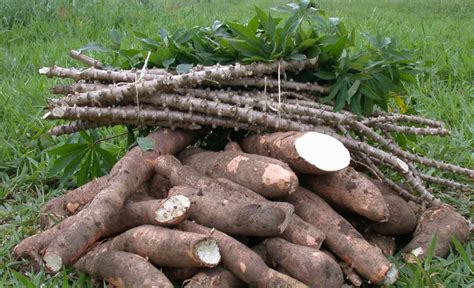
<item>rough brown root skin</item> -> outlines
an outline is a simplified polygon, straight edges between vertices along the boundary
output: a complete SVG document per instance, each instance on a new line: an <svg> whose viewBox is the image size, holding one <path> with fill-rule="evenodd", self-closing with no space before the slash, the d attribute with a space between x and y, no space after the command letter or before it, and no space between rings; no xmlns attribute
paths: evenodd
<svg viewBox="0 0 474 288"><path fill-rule="evenodd" d="M293 193L298 185L298 178L288 165L278 160L262 156L235 151L211 152L213 151L204 151L190 155L186 152L180 154L179 157L183 164L191 166L199 172L214 178L226 178L234 182L250 189L258 193L267 198L272 198L281 197Z"/></svg>
<svg viewBox="0 0 474 288"><path fill-rule="evenodd" d="M40 217L40 224L42 229L47 229L58 223L56 220L60 220L59 222L70 215L75 213L80 210L83 206L91 201L98 193L101 190L106 186L109 179L109 175L106 175L95 179L75 189L66 192L62 197L54 198L49 201L42 207Z"/></svg>
<svg viewBox="0 0 474 288"><path fill-rule="evenodd" d="M137 254L150 260L155 265L160 266L181 268L198 267L214 267L220 262L221 257L217 243L213 238L198 234L169 229L151 225L144 225L131 229L103 244L110 250L116 250L129 252Z"/></svg>
<svg viewBox="0 0 474 288"><path fill-rule="evenodd" d="M339 264L342 270L345 277L353 286L357 287L361 287L363 283L363 281L361 277L356 273L352 267L351 267L346 263L342 261L338 263Z"/></svg>
<svg viewBox="0 0 474 288"><path fill-rule="evenodd" d="M163 273L144 258L132 253L120 251L109 251L103 247L98 246L80 258L74 266L77 270L90 275L95 278L106 280L114 287L153 287L174 288L173 284L169 281Z"/></svg>
<svg viewBox="0 0 474 288"><path fill-rule="evenodd" d="M244 151L279 159L289 164L291 168L300 173L313 174L324 174L341 170L349 165L350 160L350 156L349 152L340 141L330 136L315 132L278 132L272 134L256 135L245 138L241 144Z"/></svg>
<svg viewBox="0 0 474 288"><path fill-rule="evenodd" d="M287 227L279 237L284 239L295 244L306 246L318 249L321 245L325 238L324 233L320 230L302 219L294 213ZM250 200L256 203L264 202L268 201L267 199L249 189L244 187L229 180L225 178L216 178L219 184L230 190L238 191L243 194ZM272 203L278 203L277 201ZM283 203L278 205L284 205ZM287 209L284 206L283 209Z"/></svg>
<svg viewBox="0 0 474 288"><path fill-rule="evenodd" d="M296 245L279 238L269 238L264 241L264 244L271 258L281 266L293 277L312 287L341 287L344 281L342 272L337 262L323 252L317 250L309 247Z"/></svg>
<svg viewBox="0 0 474 288"><path fill-rule="evenodd" d="M225 151L240 151L241 153L242 149L241 146L236 142L232 142L234 141L230 142L229 142L225 145L224 150Z"/></svg>
<svg viewBox="0 0 474 288"><path fill-rule="evenodd" d="M411 233L415 229L417 222L417 218L413 210L407 202L400 197L393 195L389 195L385 194L383 197L386 204L389 212L389 216L388 221L384 222L376 222L370 221L366 224L371 229L376 232L385 235L401 235Z"/></svg>
<svg viewBox="0 0 474 288"><path fill-rule="evenodd" d="M168 278L173 280L177 282L182 282L191 278L196 274L200 272L202 268L191 267L193 268L181 268L163 267L162 270Z"/></svg>
<svg viewBox="0 0 474 288"><path fill-rule="evenodd" d="M223 196L219 191L209 190L202 188L198 189L186 186L175 186L170 190L169 195L183 195L187 197L193 202L189 212L190 219L207 226L214 227L227 233L238 235L261 236L273 236L281 234L287 227L293 215L293 207L287 203L277 203L271 202L253 203L244 199L239 200ZM282 208L278 204L283 204L286 206Z"/></svg>
<svg viewBox="0 0 474 288"><path fill-rule="evenodd" d="M220 266L207 270L203 270L192 277L183 287L190 288L210 288L208 287L241 288L246 287L245 283L243 282L236 276L231 272Z"/></svg>
<svg viewBox="0 0 474 288"><path fill-rule="evenodd" d="M125 231L134 227L146 224L161 226L171 226L179 224L187 218L191 204L190 198L180 195L176 195L165 199L155 200L151 200L136 202L131 202L127 201L119 215L117 220L109 224L107 231L105 231L103 237L108 237Z"/></svg>
<svg viewBox="0 0 474 288"><path fill-rule="evenodd" d="M348 210L362 216L374 221L383 222L387 221L389 217L389 211L386 205L383 197L379 189L370 181L368 177L356 171L352 167L348 167L340 171L322 176L307 175L303 176L301 181L305 187L317 194L334 207Z"/></svg>
<svg viewBox="0 0 474 288"><path fill-rule="evenodd" d="M396 241L394 237L389 236L380 234L370 231L366 231L363 235L366 240L371 244L376 247L379 248L386 257L392 256L395 254L396 248Z"/></svg>
<svg viewBox="0 0 474 288"><path fill-rule="evenodd" d="M342 260L355 269L360 275L369 280L374 284L381 285L391 285L396 281L398 274L396 267L376 248L371 245L351 226L349 222L332 209L326 202L317 195L303 188L299 188L295 193L284 198L295 206L295 213L309 223L322 230L326 235L325 245Z"/></svg>
<svg viewBox="0 0 474 288"><path fill-rule="evenodd" d="M319 229L305 221L295 214L292 218L288 226L284 232L278 237L280 237L294 244L310 247L315 249L319 249L326 237L324 233Z"/></svg>
<svg viewBox="0 0 474 288"><path fill-rule="evenodd" d="M160 199L168 197L168 192L171 187L171 185L168 179L156 173L155 173L153 177L146 183L145 182L144 187L148 194L152 197L158 199Z"/></svg>
<svg viewBox="0 0 474 288"><path fill-rule="evenodd" d="M447 204L443 204L439 207L430 208L424 211L420 218L412 239L408 245L402 249L407 260L414 256L424 259L432 241L432 237L436 234L436 245L434 251L434 256L444 257L448 255L451 243L451 237L455 237L459 241L463 243L469 239L470 231L469 223L451 206Z"/></svg>
<svg viewBox="0 0 474 288"><path fill-rule="evenodd" d="M260 243L252 247L251 246L251 250L261 257L260 258L265 262L265 264L269 267L275 269L277 265L277 263L274 263L272 259L269 256L265 246L262 241Z"/></svg>
<svg viewBox="0 0 474 288"><path fill-rule="evenodd" d="M259 255L243 244L222 232L189 221L185 221L179 225L179 228L185 231L198 233L210 236L217 240L221 252L223 265L232 272L240 279L246 283L253 286L262 287L305 287L307 286L295 279L286 276L278 272L267 267Z"/></svg>
<svg viewBox="0 0 474 288"><path fill-rule="evenodd" d="M102 236L121 209L126 198L132 194L153 175L153 160L161 154L176 153L195 141L198 136L198 132L162 129L149 135L149 139L154 143L154 150L145 152L138 147L132 148L122 159L117 162L109 174L110 178L106 187L100 191L87 208L66 219L62 223L32 237L24 239L28 242L22 242L15 247L15 255L20 256L39 255L42 250L47 247L44 255L53 258L57 256L61 259L61 265L55 265L55 267L72 264L85 252L87 248ZM57 272L57 269L50 272Z"/></svg>
<svg viewBox="0 0 474 288"><path fill-rule="evenodd" d="M247 223L245 219L249 219L249 222L255 222L259 225L265 223L266 227L262 230L256 230L253 236L257 235L266 236L261 234L264 231L268 232L273 229L274 233L278 230L277 234L273 234L272 236L282 233L286 228L293 214L293 206L287 203L280 203L264 201L263 203L255 203L255 199L264 199L262 196L244 187L238 190L231 189L223 186L216 180L201 174L190 167L185 165L181 165L178 159L170 155L165 155L156 159L155 164L155 168L156 172L170 179L170 182L173 186L184 185L200 189L203 195L196 195L200 198L204 195L211 198L204 205L216 205L215 198L222 202L226 201L228 205L240 203L246 207L247 212L260 213L261 220L258 217L250 219L250 215L245 215L244 210L234 211L243 215L239 222L243 223ZM234 224L227 228L239 229L240 233L234 233L227 231L227 233L247 235L251 232L244 225L239 228ZM208 219L216 222L224 221L231 222L218 215L226 215L227 211L222 214L216 214L216 219ZM195 216L200 217L204 217L210 212L205 209L204 213ZM235 187L240 186L234 183L229 185ZM189 194L181 194L189 197L192 199ZM271 212L265 215L264 211ZM202 202L202 199L197 199ZM191 214L195 213L191 211ZM218 227L213 225L212 227Z"/></svg>

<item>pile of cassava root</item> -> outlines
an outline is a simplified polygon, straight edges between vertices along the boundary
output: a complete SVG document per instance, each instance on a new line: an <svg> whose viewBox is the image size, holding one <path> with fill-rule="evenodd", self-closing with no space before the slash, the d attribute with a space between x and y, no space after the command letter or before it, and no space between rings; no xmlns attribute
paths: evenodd
<svg viewBox="0 0 474 288"><path fill-rule="evenodd" d="M394 283L398 275L397 267L386 258L403 245L404 256L423 259L435 234L436 238L435 255L446 256L453 236L462 242L469 240L470 225L455 209L435 198L423 182L428 181L455 189L471 189L467 185L423 174L417 167L423 165L474 178L473 170L416 155L402 149L390 136L392 132L426 135L446 135L442 123L420 117L390 113L380 113L368 118L359 117L347 111L333 112L332 106L317 103L317 95L328 93L328 87L285 80L305 70L317 70L317 59L195 68L184 75L158 69L136 71L108 71L96 60L72 50L71 55L93 67L83 70L55 67L39 69L46 76L75 79L75 84L53 87L52 92L68 96L50 100L46 119L66 119L79 121L53 128L50 133L58 135L110 125L158 126L173 128L160 128L148 136L154 148L145 151L139 146L133 148L115 164L111 172L46 203L40 213L43 231L20 242L14 249L15 256L28 258L53 273L65 266L70 266L119 287L173 287L173 282L184 282L185 287L239 287L247 285L262 287L342 287L345 281L359 287L364 279L373 284L386 285ZM222 152L205 151L191 146L211 131L215 126L258 132L228 144ZM390 170L397 172L404 181L398 184L384 174Z"/></svg>

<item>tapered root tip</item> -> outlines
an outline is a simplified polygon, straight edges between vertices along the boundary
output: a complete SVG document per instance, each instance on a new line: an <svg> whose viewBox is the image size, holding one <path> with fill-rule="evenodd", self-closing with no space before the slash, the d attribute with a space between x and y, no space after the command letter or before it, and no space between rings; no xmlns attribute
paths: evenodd
<svg viewBox="0 0 474 288"><path fill-rule="evenodd" d="M47 269L50 271L55 273L56 272L60 271L62 267L62 260L60 256L55 254L46 254L43 258L43 260Z"/></svg>
<svg viewBox="0 0 474 288"><path fill-rule="evenodd" d="M186 197L181 195L176 195L172 196L164 201L159 209L155 213L156 217L154 218L160 223L165 223L174 222L184 217L189 209L191 204L190 200Z"/></svg>
<svg viewBox="0 0 474 288"><path fill-rule="evenodd" d="M201 241L196 244L196 253L198 257L206 267L213 267L220 263L221 257L220 252L216 240L211 238L207 238L207 239Z"/></svg>
<svg viewBox="0 0 474 288"><path fill-rule="evenodd" d="M346 168L350 162L350 154L347 148L338 140L331 136L316 132L310 132L306 133L295 141L295 147L300 157L302 158L323 172L334 172Z"/></svg>

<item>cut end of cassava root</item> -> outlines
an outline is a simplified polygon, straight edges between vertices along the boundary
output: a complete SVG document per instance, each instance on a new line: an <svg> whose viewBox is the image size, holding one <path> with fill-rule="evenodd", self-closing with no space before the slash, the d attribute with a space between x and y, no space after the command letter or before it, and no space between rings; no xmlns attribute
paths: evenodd
<svg viewBox="0 0 474 288"><path fill-rule="evenodd" d="M204 263L212 267L216 265L220 262L221 258L221 254L220 254L218 245L216 240L210 238L202 241L196 244L196 253L199 259Z"/></svg>
<svg viewBox="0 0 474 288"><path fill-rule="evenodd" d="M317 132L307 132L295 141L295 148L301 158L302 158L319 169L322 173L326 173L338 171L348 166L350 162L350 154L347 148L338 140L333 137Z"/></svg>
<svg viewBox="0 0 474 288"><path fill-rule="evenodd" d="M57 272L61 270L62 266L62 260L60 256L55 254L46 254L43 258L43 260L47 269L48 270L52 272Z"/></svg>
<svg viewBox="0 0 474 288"><path fill-rule="evenodd" d="M385 275L385 279L384 284L386 286L391 285L395 283L398 277L399 272L395 265L392 265Z"/></svg>
<svg viewBox="0 0 474 288"><path fill-rule="evenodd" d="M189 209L191 204L190 200L186 197L181 195L175 195L165 200L161 207L155 212L156 216L156 220L160 223L165 223L175 221L179 219L185 215Z"/></svg>

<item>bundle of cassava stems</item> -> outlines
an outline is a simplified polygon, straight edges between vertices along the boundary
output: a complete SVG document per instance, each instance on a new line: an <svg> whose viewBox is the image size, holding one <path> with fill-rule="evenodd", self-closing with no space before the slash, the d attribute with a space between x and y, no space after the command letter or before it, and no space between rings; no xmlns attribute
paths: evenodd
<svg viewBox="0 0 474 288"><path fill-rule="evenodd" d="M359 287L365 279L376 285L393 284L398 276L397 267L387 259L403 242L405 256L423 258L436 234L435 255L444 256L448 254L452 235L462 242L469 239L470 225L455 209L435 198L423 182L428 181L455 189L471 189L464 184L423 174L416 167L423 165L474 178L473 170L416 155L402 149L391 137L391 132L425 135L444 135L448 133L440 122L415 116L390 113L380 113L368 118L359 117L348 111L334 112L332 106L315 102L315 95L328 93L328 88L312 83L302 83L281 79L309 69L317 69L316 59L195 68L183 74L157 69L137 71L111 71L102 69L102 63L73 50L70 55L92 67L84 69L53 67L40 69L40 74L74 79L77 83L53 87L52 92L67 96L49 101L49 110L44 118L78 120L71 123L53 128L50 133L57 135L111 125L164 126L147 136L154 149L132 148L109 173L46 203L41 212L41 223L43 231L24 240L15 247L14 254L44 264L48 271L57 272L64 266L70 266L120 287L173 287L173 282L184 282L187 287L239 287L247 285L262 287L342 287L345 281ZM211 131L215 126L254 131L238 143L230 141L221 152L205 151L191 146ZM405 180L401 184L391 180L383 172L395 171Z"/></svg>

